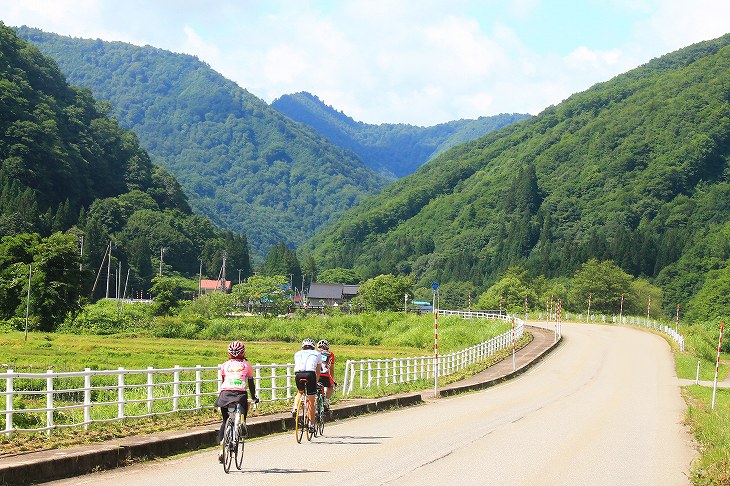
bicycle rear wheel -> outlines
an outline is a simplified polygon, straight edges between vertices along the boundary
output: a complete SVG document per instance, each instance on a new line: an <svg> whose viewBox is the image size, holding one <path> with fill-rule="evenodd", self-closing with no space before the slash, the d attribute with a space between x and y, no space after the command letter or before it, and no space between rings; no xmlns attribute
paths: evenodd
<svg viewBox="0 0 730 486"><path fill-rule="evenodd" d="M234 453L231 446L234 438L233 435L234 422L232 417L229 417L227 421L224 434L224 438L222 446L223 458L223 466L225 473L229 473Z"/></svg>
<svg viewBox="0 0 730 486"><path fill-rule="evenodd" d="M239 426L239 430L236 451L235 460L236 467L239 471L242 469L244 453L245 436L245 432L246 426L242 422Z"/></svg>
<svg viewBox="0 0 730 486"><path fill-rule="evenodd" d="M305 420L306 416L304 404L306 398L302 397L299 402L296 413L295 420L295 438L297 443L301 443L304 433L306 426Z"/></svg>
<svg viewBox="0 0 730 486"><path fill-rule="evenodd" d="M306 408L316 406L309 399L308 401L307 407L305 407L305 422L307 441L311 441L316 432L316 430L311 422L309 418L309 414Z"/></svg>

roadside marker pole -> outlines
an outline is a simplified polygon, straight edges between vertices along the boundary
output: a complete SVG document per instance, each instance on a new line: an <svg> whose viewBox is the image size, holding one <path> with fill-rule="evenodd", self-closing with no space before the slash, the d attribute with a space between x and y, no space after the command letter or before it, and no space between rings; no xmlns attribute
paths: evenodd
<svg viewBox="0 0 730 486"><path fill-rule="evenodd" d="M715 409L715 404L717 385L720 357L722 343L722 339L724 326L724 322L721 322L720 329L718 349L717 356L716 369L714 377L713 393L712 398L712 402L711 409Z"/></svg>
<svg viewBox="0 0 730 486"><path fill-rule="evenodd" d="M434 393L435 397L439 397L438 388L439 362L438 353L438 309L434 308L434 347L435 357L434 364L435 362L434 371Z"/></svg>
<svg viewBox="0 0 730 486"><path fill-rule="evenodd" d="M437 399L439 397L438 384L439 369L438 346L438 311L440 302L439 301L438 283L432 283L433 295L433 304L432 304L434 315L434 395Z"/></svg>
<svg viewBox="0 0 730 486"><path fill-rule="evenodd" d="M562 330L561 331L562 323L562 300L558 299L557 305L556 322L556 333L555 338L557 343L557 336L561 336Z"/></svg>
<svg viewBox="0 0 730 486"><path fill-rule="evenodd" d="M680 311L680 304L677 304L677 308L675 324L675 332L679 333L678 332L679 317Z"/></svg>
<svg viewBox="0 0 730 486"><path fill-rule="evenodd" d="M511 321L512 326L511 330L512 348L513 371L516 370L515 355L515 342L514 329L515 319L513 315Z"/></svg>
<svg viewBox="0 0 730 486"><path fill-rule="evenodd" d="M620 306L619 321L619 325L623 324L623 316L622 318L623 313L624 297L624 293L622 293L621 296Z"/></svg>

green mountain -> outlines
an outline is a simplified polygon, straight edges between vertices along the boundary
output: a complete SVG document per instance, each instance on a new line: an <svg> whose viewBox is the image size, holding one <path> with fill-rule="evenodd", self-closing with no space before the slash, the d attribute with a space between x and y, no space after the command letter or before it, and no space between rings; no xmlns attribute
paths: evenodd
<svg viewBox="0 0 730 486"><path fill-rule="evenodd" d="M139 47L124 43L64 37L21 26L16 32L55 60L71 83L90 89L95 97L111 101L113 112L123 126L134 131L154 162L168 169L180 180L196 213L205 215L224 228L247 234L253 250L261 257L277 241L297 246L365 197L376 193L387 183L386 179L367 168L353 153L337 148L309 129L283 116L260 99L230 81L193 56L178 54L148 46Z"/></svg>
<svg viewBox="0 0 730 486"><path fill-rule="evenodd" d="M630 274L651 278L664 287L667 308L683 303L702 288L708 271L729 268L730 246L722 235L730 235L730 34L715 40L701 43L664 56L575 95L533 117L447 151L376 196L347 212L337 224L322 231L301 250L312 254L321 267L352 267L367 278L381 273L414 274L420 287L429 287L431 282L471 282L483 291L510 265L524 264L532 275L567 276L589 258L612 259Z"/></svg>
<svg viewBox="0 0 730 486"><path fill-rule="evenodd" d="M429 127L422 127L405 124L384 124L376 125L359 122L327 105L310 93L302 92L292 95L285 95L274 101L271 106L289 118L307 125L334 144L357 154L367 166L389 177L399 178L412 173L430 159L454 146L477 138L510 124L531 117L526 114L505 114L481 117L475 120L458 120Z"/></svg>
<svg viewBox="0 0 730 486"><path fill-rule="evenodd" d="M220 231L207 219L193 214L180 184L169 172L153 164L134 133L121 127L115 119L108 116L108 103L96 101L87 89L70 86L54 61L46 57L0 22L0 239L0 320L15 316L23 296L28 276L27 264L32 263L40 286L50 288L47 294L30 303L41 309L54 300L78 301L82 282L93 283L96 272L111 240L114 266L121 265L127 270L129 288L148 289L158 265L182 275L196 275L203 262L207 273L217 274L223 251L230 255L229 263L251 275L246 237ZM55 316L45 316L47 326L56 325ZM166 248L163 266L157 256ZM43 252L52 254L58 261L46 257ZM61 291L70 288L72 279L75 290Z"/></svg>

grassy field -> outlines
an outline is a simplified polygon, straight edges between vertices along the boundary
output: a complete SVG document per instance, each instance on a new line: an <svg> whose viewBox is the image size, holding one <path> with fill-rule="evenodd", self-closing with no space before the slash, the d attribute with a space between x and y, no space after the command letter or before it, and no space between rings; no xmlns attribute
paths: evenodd
<svg viewBox="0 0 730 486"><path fill-rule="evenodd" d="M3 351L0 372L9 369L22 372L77 371L87 368L96 369L143 369L149 366L159 368L218 365L227 358L226 347L232 337L246 341L247 358L252 364L286 363L292 361L294 352L300 349L301 336L329 339L336 356L336 380L341 381L347 359L383 358L431 355L433 346L433 317L386 313L377 315L343 316L322 318L268 319L269 327L263 326L267 320L256 318L244 318L225 321L214 321L206 326L195 326L198 339L160 337L160 325L127 333L102 335L71 333L30 333L26 341L22 332L0 333L0 346ZM43 433L16 434L10 438L0 435L0 453L15 453L49 447L60 447L216 422L219 418L218 410L204 410L199 412L184 412L167 415L91 424L88 431L77 428L55 430L50 437ZM440 354L446 354L492 338L509 330L511 324L501 321L465 320L453 317L439 319ZM371 388L357 396L379 396L426 388L428 383L404 383L380 388ZM443 384L482 370L504 356L498 356L442 380ZM261 403L258 414L286 411L291 405L285 401ZM165 321L162 325L165 335L179 334L175 321ZM525 345L531 338L527 336L517 345ZM258 340L250 339L255 335L264 337ZM217 339L204 336L225 336Z"/></svg>
<svg viewBox="0 0 730 486"><path fill-rule="evenodd" d="M0 370L11 368L17 371L79 371L87 367L93 369L143 369L147 367L163 368L175 366L215 366L227 359L226 348L231 339L242 339L246 344L246 357L252 363L290 363L304 337L329 340L336 355L337 368L343 367L346 360L355 359L429 355L433 352L433 318L429 315L404 315L400 312L383 314L318 318L273 319L249 318L232 319L224 322L216 321L196 333L218 337L190 339L160 336L157 327L132 333L106 335L59 333L30 333L26 342L23 332L0 333L0 347L3 351L0 366ZM442 317L439 321L440 354L456 351L487 340L510 329L510 324L503 321L464 320L456 317ZM169 328L165 334L176 334Z"/></svg>

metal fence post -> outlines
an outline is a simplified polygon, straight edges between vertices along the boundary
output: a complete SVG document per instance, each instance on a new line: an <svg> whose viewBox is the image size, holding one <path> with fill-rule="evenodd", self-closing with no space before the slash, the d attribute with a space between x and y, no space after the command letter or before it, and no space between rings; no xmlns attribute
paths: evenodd
<svg viewBox="0 0 730 486"><path fill-rule="evenodd" d="M12 379L13 370L8 368L7 372L6 383L6 409L5 420L6 422L5 427L6 435L10 437L10 434L13 429L13 377Z"/></svg>
<svg viewBox="0 0 730 486"><path fill-rule="evenodd" d="M274 363L272 363L271 374L271 399L272 401L277 399L276 384L277 375L276 374L276 368Z"/></svg>
<svg viewBox="0 0 730 486"><path fill-rule="evenodd" d="M54 387L52 373L53 375L53 370L47 370L46 385L46 426L49 428L46 432L50 437L51 433L51 429L54 425L53 418L53 399Z"/></svg>
<svg viewBox="0 0 730 486"><path fill-rule="evenodd" d="M348 390L348 373L350 365L351 360L347 360L346 363L344 371L343 381L342 386L342 394L343 398L347 394Z"/></svg>
<svg viewBox="0 0 730 486"><path fill-rule="evenodd" d="M173 373L173 411L177 411L179 403L179 392L180 374L179 370L180 366L178 365L174 365L175 370Z"/></svg>
<svg viewBox="0 0 730 486"><path fill-rule="evenodd" d="M118 402L118 418L124 418L124 410L125 406L124 397L124 392L125 380L123 370L124 372L124 367L118 367L118 382L117 386L118 396L117 398Z"/></svg>
<svg viewBox="0 0 730 486"><path fill-rule="evenodd" d="M84 429L88 431L88 427L91 420L91 372L90 368L85 368L84 381Z"/></svg>
<svg viewBox="0 0 730 486"><path fill-rule="evenodd" d="M154 382L153 371L152 373L153 368L151 366L147 368L148 372L147 373L147 407L148 413L152 414L153 404L153 392Z"/></svg>
<svg viewBox="0 0 730 486"><path fill-rule="evenodd" d="M201 365L196 365L195 378L195 409L201 409L201 393L202 389L201 384L202 386L201 380L202 376L201 369Z"/></svg>

